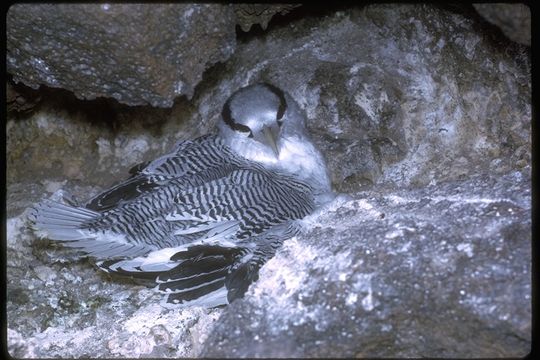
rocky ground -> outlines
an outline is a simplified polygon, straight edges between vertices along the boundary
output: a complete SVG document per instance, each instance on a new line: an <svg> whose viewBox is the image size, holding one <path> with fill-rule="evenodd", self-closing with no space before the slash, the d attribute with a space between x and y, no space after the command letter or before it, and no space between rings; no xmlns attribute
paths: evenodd
<svg viewBox="0 0 540 360"><path fill-rule="evenodd" d="M25 5L12 6L7 16L7 106L7 314L9 354L18 357L518 357L527 354L531 345L531 108L530 29L518 29L494 27L504 12L489 16L489 3L480 7L376 4L368 5L241 7L237 5ZM130 167L168 151L176 142L212 131L226 98L239 87L259 81L268 81L289 92L305 111L312 137L327 159L334 189L345 194L324 210L307 218L305 233L288 241L262 269L259 281L250 288L245 298L221 309L167 309L160 306L161 295L134 283L113 281L90 264L35 238L25 223L28 206L42 199L68 192L82 201L126 176ZM152 31L144 31L140 18L154 13ZM507 16L531 17L521 5Z"/></svg>
<svg viewBox="0 0 540 360"><path fill-rule="evenodd" d="M261 280L251 287L247 298L229 305L206 342L202 355L210 357L232 356L246 357L426 357L463 358L471 356L486 357L520 357L526 355L530 346L531 274L531 255L530 178L518 171L500 177L474 176L469 179L415 189L377 189L354 194L354 200L335 205L335 209L310 220L313 229L285 244L277 256L268 262L261 273Z"/></svg>

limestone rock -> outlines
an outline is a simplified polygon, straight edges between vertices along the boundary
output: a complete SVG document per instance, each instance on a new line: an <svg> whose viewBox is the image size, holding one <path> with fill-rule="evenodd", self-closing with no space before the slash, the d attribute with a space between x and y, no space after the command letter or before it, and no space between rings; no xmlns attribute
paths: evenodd
<svg viewBox="0 0 540 360"><path fill-rule="evenodd" d="M234 9L236 16L236 21L243 31L247 33L254 24L259 24L264 31L267 27L269 22L274 15L279 14L283 15L295 8L301 6L301 4L235 4Z"/></svg>
<svg viewBox="0 0 540 360"><path fill-rule="evenodd" d="M499 27L504 34L510 39L519 43L529 46L531 46L531 10L527 5L518 3L516 4L488 3L486 4L473 4L474 7L482 17L491 23Z"/></svg>
<svg viewBox="0 0 540 360"><path fill-rule="evenodd" d="M209 105L223 102L238 87L261 81L270 82L290 92L307 113L309 130L327 158L336 188L342 191L358 191L362 185L386 183L405 185L425 185L433 182L463 178L481 169L505 172L512 168L518 160L513 154L521 147L525 157L530 156L531 94L530 55L526 47L501 39L492 42L491 35L477 32L478 24L474 17L448 11L432 5L390 5L378 4L334 13L319 19L308 17L276 28L260 37L254 37L238 45L236 52L220 71L216 85L200 98L198 108L208 110L203 117L217 119L220 110ZM490 163L498 158L498 165Z"/></svg>
<svg viewBox="0 0 540 360"><path fill-rule="evenodd" d="M311 220L313 229L287 242L263 268L258 282L251 286L245 297L226 308L204 346L201 357L271 357L343 358L364 357L372 358L425 357L461 358L470 357L523 357L530 351L531 329L531 248L530 177L518 171L502 176L474 176L470 179L416 189L380 189L356 193L353 199Z"/></svg>
<svg viewBox="0 0 540 360"><path fill-rule="evenodd" d="M171 107L175 98L181 95L191 97L205 70L216 62L225 61L235 49L234 14L230 5L212 4L63 4L16 4L10 8L7 17L7 71L13 75L14 80L35 88L41 85L70 90L81 99L94 99L100 97L110 97L129 105L150 105L158 107Z"/></svg>
<svg viewBox="0 0 540 360"><path fill-rule="evenodd" d="M290 23L280 22L266 31L243 34L232 57L208 69L191 99L177 98L172 108L131 107L103 99L88 101L73 99L66 90L40 89L41 102L32 113L7 114L7 315L9 353L18 357L193 357L197 356L334 357L518 357L527 354L531 341L531 103L530 48L511 42L475 14L432 5L401 5L379 4L300 15L310 5L304 4ZM90 261L80 260L36 237L25 224L26 208L46 197L74 197L82 201L127 176L130 167L169 151L175 142L211 132L227 97L240 86L266 80L291 93L305 111L312 136L327 158L335 188L352 196L307 219L306 232L288 242L261 270L260 278L243 299L222 310L162 309L160 295L132 282L114 281L94 270ZM206 51L204 42L189 50L196 54ZM191 16L202 16L197 10L214 6L198 4ZM8 13L8 24L17 10L17 4ZM109 12L126 5L111 5ZM138 48L129 41L125 48Z"/></svg>
<svg viewBox="0 0 540 360"><path fill-rule="evenodd" d="M25 88L24 90L16 89L9 81L6 85L6 99L7 111L12 114L25 114L32 113L41 100L41 97L39 93L31 91L24 91L29 88Z"/></svg>

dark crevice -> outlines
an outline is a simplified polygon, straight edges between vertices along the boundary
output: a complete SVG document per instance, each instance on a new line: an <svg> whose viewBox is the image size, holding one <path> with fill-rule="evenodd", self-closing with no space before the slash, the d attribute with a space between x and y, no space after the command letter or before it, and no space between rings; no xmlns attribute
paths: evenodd
<svg viewBox="0 0 540 360"><path fill-rule="evenodd" d="M333 14L338 11L344 11L354 7L362 7L367 4L356 1L324 2L315 1L310 3L305 3L298 7L291 9L287 14L275 14L268 23L267 28L264 30L260 24L253 24L248 32L243 31L239 25L236 25L236 30L237 40L242 43L247 42L254 38L265 38L268 33L274 30L289 26L292 23L302 20L314 21Z"/></svg>
<svg viewBox="0 0 540 360"><path fill-rule="evenodd" d="M112 134L116 135L120 129L130 127L130 123L136 118L142 121L144 126L154 131L158 131L161 120L165 119L167 114L171 114L172 108L156 108L149 105L142 105L132 106L120 103L115 98L101 97L90 100L81 99L75 96L74 92L61 88L54 88L44 85L40 85L38 89L34 89L21 83L15 83L9 74L6 81L20 97L28 99L28 101L35 101L35 105L29 110L20 112L16 111L9 111L9 118L16 121L26 119L30 117L36 112L43 109L60 109L66 112L68 116L73 118L77 117L82 118L96 126L109 128ZM181 97L174 105L181 104L185 97Z"/></svg>
<svg viewBox="0 0 540 360"><path fill-rule="evenodd" d="M16 92L23 97L31 99L36 98L40 98L32 112L24 113L13 112L9 115L14 119L20 119L28 117L33 113L44 107L56 108L65 110L71 117L77 113L82 114L98 124L108 124L115 121L118 113L124 106L114 99L108 98L99 98L92 100L83 100L76 97L73 92L60 88L54 88L44 85L40 85L38 89L34 89L21 83L15 83L10 75L8 75L8 82Z"/></svg>

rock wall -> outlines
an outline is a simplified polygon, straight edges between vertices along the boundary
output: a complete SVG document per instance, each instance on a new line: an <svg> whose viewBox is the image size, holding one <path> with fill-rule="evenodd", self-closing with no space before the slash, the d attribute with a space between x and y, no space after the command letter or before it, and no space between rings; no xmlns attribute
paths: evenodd
<svg viewBox="0 0 540 360"><path fill-rule="evenodd" d="M208 339L201 355L207 357L346 357L462 358L473 356L490 358L525 356L530 350L531 264L530 179L518 172L500 176L473 176L469 179L412 189L381 188L356 193L353 200L334 204L335 208L313 218L313 229L286 243L278 254L265 265L259 281L251 287L246 297L226 308Z"/></svg>
<svg viewBox="0 0 540 360"><path fill-rule="evenodd" d="M68 89L84 100L99 97L110 97L129 105L149 105L161 107L170 107L175 97L182 95L193 96L194 87L201 81L203 70L219 61L224 61L233 53L235 46L234 27L230 26L234 19L234 14L230 5L209 4L192 5L186 4L134 5L112 4L55 4L51 5L17 4L10 8L7 18L8 37L7 42L8 51L7 58L8 70L16 80L37 88L40 84Z"/></svg>
<svg viewBox="0 0 540 360"><path fill-rule="evenodd" d="M318 6L311 5L246 7L212 4L190 5L52 5L20 4L10 7L7 18L8 117L7 122L7 281L8 349L16 357L192 357L196 356L299 357L508 357L523 356L529 351L531 338L531 95L530 48L510 41L469 6L401 5L389 4ZM126 176L132 166L166 152L176 142L212 131L227 97L239 87L267 80L291 93L305 111L312 137L327 159L334 188L350 197L337 200L327 211L309 217L306 233L288 241L262 269L260 279L243 298L224 309L162 309L159 295L134 283L114 281L95 271L88 261L70 259L70 254L37 240L25 225L26 208L43 198L68 193L83 201Z"/></svg>

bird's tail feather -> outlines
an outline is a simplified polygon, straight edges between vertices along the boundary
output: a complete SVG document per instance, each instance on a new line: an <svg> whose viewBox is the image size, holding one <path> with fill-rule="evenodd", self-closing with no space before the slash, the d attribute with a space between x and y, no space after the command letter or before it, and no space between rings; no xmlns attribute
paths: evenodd
<svg viewBox="0 0 540 360"><path fill-rule="evenodd" d="M87 224L99 216L99 213L88 209L71 206L52 201L44 201L33 208L29 215L29 218L33 225L33 227L41 237L46 237L52 240L66 241L87 239L92 237L87 229L85 229L85 224Z"/></svg>
<svg viewBox="0 0 540 360"><path fill-rule="evenodd" d="M164 305L197 306L214 307L228 303L228 291L225 285L228 277L238 260L242 255L245 249L240 247L228 247L212 244L202 244L179 247L171 251L169 249L160 251L145 257L119 261L98 263L106 272L131 277L137 280L145 280L154 279L157 289L168 294Z"/></svg>
<svg viewBox="0 0 540 360"><path fill-rule="evenodd" d="M62 246L75 249L84 254L98 259L119 258L142 255L150 251L145 245L139 244L128 243L123 236L111 233L101 234L90 229L89 225L96 221L101 215L100 213L83 207L72 206L48 200L47 200L33 207L29 215L29 219L38 236L59 242Z"/></svg>

